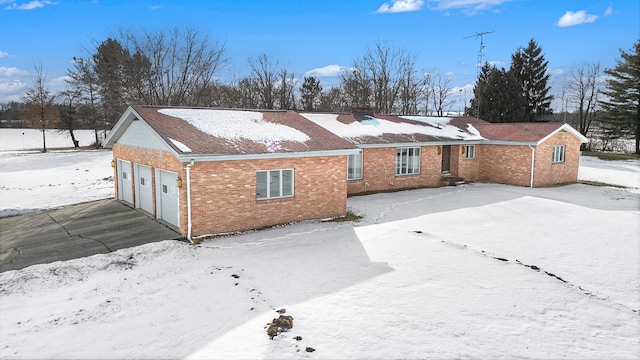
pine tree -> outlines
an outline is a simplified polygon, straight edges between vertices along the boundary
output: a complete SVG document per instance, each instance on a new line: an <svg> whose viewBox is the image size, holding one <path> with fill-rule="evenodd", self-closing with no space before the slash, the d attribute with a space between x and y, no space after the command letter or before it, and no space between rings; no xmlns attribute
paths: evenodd
<svg viewBox="0 0 640 360"><path fill-rule="evenodd" d="M640 40L638 40L630 52L626 52L621 49L620 54L621 58L616 60L617 64L613 69L606 69L605 72L609 77L606 81L606 90L602 93L609 98L600 102L603 109L603 126L605 130L619 137L623 137L631 135L635 137L635 153L640 155Z"/></svg>
<svg viewBox="0 0 640 360"><path fill-rule="evenodd" d="M510 70L515 76L521 87L521 92L525 99L525 116L523 120L527 122L539 121L543 121L550 117L552 113L551 104L552 97L549 93L550 88L548 81L550 76L547 71L548 61L545 60L542 50L535 40L532 38L525 49L519 48L512 56L512 62Z"/></svg>
<svg viewBox="0 0 640 360"><path fill-rule="evenodd" d="M525 114L525 100L519 91L520 87L518 82L514 75L509 71L485 64L480 74L474 90L474 97L471 101L471 107L466 111L483 120L495 123L514 122L521 122Z"/></svg>
<svg viewBox="0 0 640 360"><path fill-rule="evenodd" d="M319 102L322 89L320 82L313 77L305 77L303 83L301 87L301 96L302 106L305 111L313 111L316 107Z"/></svg>

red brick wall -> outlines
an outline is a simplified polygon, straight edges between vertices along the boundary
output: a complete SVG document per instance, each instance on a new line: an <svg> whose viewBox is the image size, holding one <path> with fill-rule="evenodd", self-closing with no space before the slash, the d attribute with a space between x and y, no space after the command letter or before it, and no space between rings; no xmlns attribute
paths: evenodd
<svg viewBox="0 0 640 360"><path fill-rule="evenodd" d="M421 148L421 165L420 174L395 176L396 152L396 147L380 148L369 148L363 149L363 178L360 180L350 180L348 183L348 193L352 194L400 189L424 187L434 187L440 185L441 171L441 155L437 153L437 146L426 146Z"/></svg>
<svg viewBox="0 0 640 360"><path fill-rule="evenodd" d="M191 168L192 232L194 236L246 230L304 220L342 216L346 213L347 185L346 175L347 156L333 156L331 157L315 157L279 159L208 162L198 162ZM294 196L290 198L263 200L256 200L256 170L266 170L289 169L294 169Z"/></svg>
<svg viewBox="0 0 640 360"><path fill-rule="evenodd" d="M459 158L457 162L457 171L456 175L465 179L465 181L480 181L480 156L483 148L479 145L475 145L475 157L471 159L466 159L466 154L462 152L467 150L463 144L457 147L451 147L453 152L455 148L459 148L458 149Z"/></svg>
<svg viewBox="0 0 640 360"><path fill-rule="evenodd" d="M342 216L346 213L347 186L346 173L347 155L327 157L313 157L286 159L202 162L196 162L191 169L192 236L196 236L246 230L304 220ZM120 145L116 144L113 148L114 158L175 172L183 179L183 186L180 190L180 231L183 236L187 236L187 231L186 164L181 163L170 153L161 151ZM280 199L256 200L256 170L266 170L287 169L294 168L294 197ZM155 171L152 171L154 191L155 195ZM117 199L117 180L115 191Z"/></svg>
<svg viewBox="0 0 640 360"><path fill-rule="evenodd" d="M534 186L546 186L560 184L573 183L577 182L580 151L580 142L576 137L569 133L565 132L559 132L536 147L534 179ZM552 163L553 146L557 145L565 145L565 161L562 163Z"/></svg>
<svg viewBox="0 0 640 360"><path fill-rule="evenodd" d="M492 182L524 186L530 186L531 154L531 149L527 146L495 145L482 145L476 147L477 152L476 157L480 159L479 172L479 181Z"/></svg>

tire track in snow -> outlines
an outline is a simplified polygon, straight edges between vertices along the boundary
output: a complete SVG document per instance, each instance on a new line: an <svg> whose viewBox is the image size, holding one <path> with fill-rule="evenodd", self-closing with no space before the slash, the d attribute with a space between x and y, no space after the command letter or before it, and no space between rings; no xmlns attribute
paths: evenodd
<svg viewBox="0 0 640 360"><path fill-rule="evenodd" d="M609 296L600 292L589 290L579 285L573 283L552 272L543 269L535 265L526 264L516 259L513 261L488 251L471 248L466 245L447 240L440 240L441 244L461 250L469 250L480 256L505 263L523 266L532 270L550 277L565 284L571 288L578 290L578 292L591 298L604 302L618 310L630 311L637 315L640 315L640 311L615 301L611 300ZM428 238L431 235L420 230L416 230L411 232Z"/></svg>

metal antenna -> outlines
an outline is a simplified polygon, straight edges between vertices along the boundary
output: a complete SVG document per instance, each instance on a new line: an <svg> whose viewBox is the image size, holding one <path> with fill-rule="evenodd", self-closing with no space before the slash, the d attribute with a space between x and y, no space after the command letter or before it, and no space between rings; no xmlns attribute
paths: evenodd
<svg viewBox="0 0 640 360"><path fill-rule="evenodd" d="M489 34L494 33L494 31L488 31L484 32L478 32L477 31L475 35L468 36L464 38L480 38L480 46L478 54L478 58L476 66L477 71L476 78L477 79L478 79L481 67L483 66L483 62L484 52L483 50L485 46L484 45L483 36ZM479 115L479 103L476 98L476 111L475 116L478 117Z"/></svg>

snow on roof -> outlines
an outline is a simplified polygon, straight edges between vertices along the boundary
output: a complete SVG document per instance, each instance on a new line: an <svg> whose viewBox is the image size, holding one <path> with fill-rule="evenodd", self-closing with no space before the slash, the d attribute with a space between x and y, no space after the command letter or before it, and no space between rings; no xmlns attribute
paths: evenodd
<svg viewBox="0 0 640 360"><path fill-rule="evenodd" d="M338 114L328 114L302 113L301 115L331 132L343 138L355 138L369 136L377 137L386 134L422 134L435 137L468 140L479 140L483 138L478 131L473 127L469 127L467 132L455 126L450 124L452 118L438 117L414 116L401 116L398 118L420 122L429 126L424 126L406 122L407 123L394 122L369 116L366 120L360 121L355 121L347 124L337 120Z"/></svg>
<svg viewBox="0 0 640 360"><path fill-rule="evenodd" d="M165 115L182 119L205 133L218 137L232 140L241 139L247 139L252 141L273 143L283 141L305 142L310 139L306 134L298 130L288 126L269 122L264 120L262 112L248 111L227 110L209 109L159 109L158 112Z"/></svg>
<svg viewBox="0 0 640 360"><path fill-rule="evenodd" d="M184 153L191 153L192 151L189 147L182 143L174 139L170 138L169 139L178 149Z"/></svg>

